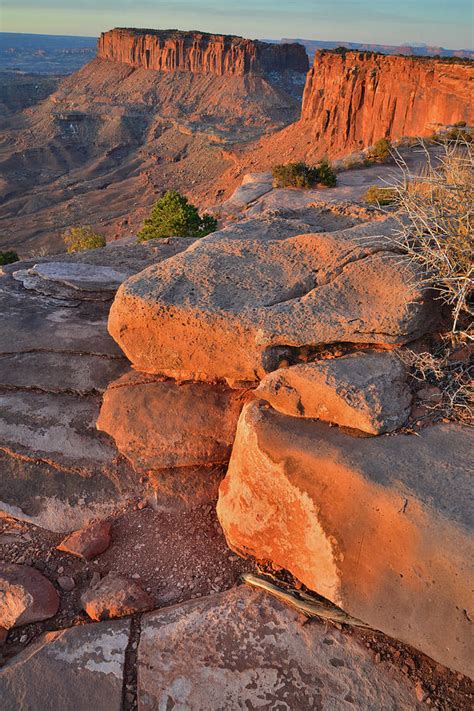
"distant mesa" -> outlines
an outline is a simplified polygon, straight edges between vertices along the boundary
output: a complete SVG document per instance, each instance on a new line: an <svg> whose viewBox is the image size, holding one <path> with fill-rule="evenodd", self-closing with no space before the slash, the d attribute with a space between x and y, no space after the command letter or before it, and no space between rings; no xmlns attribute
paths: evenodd
<svg viewBox="0 0 474 711"><path fill-rule="evenodd" d="M297 43L277 45L230 35L218 35L201 32L187 32L176 30L160 30L117 28L101 34L98 43L98 57L139 67L164 72L179 71L222 76L231 75L261 74L266 75L273 72L294 71L305 74L309 69L309 61L304 47Z"/></svg>

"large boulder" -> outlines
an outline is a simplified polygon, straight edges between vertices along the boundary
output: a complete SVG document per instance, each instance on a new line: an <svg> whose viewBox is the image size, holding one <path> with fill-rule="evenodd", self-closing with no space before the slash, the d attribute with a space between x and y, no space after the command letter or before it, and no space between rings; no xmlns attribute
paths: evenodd
<svg viewBox="0 0 474 711"><path fill-rule="evenodd" d="M404 424L409 416L412 396L406 381L406 371L400 359L394 353L382 352L365 353L361 352L338 358L309 363L304 363L272 372L263 379L256 390L257 396L268 401L279 412L296 417L315 418L374 434L395 430Z"/></svg>
<svg viewBox="0 0 474 711"><path fill-rule="evenodd" d="M119 288L110 312L109 331L138 370L186 379L212 380L225 378L244 381L255 381L276 368L282 359L302 347L339 342L398 344L412 340L429 329L431 316L429 298L420 286L415 266L398 254L387 237L377 236L389 231L389 226L383 223L361 226L340 232L303 234L294 237L272 239L270 234L241 237L223 231L194 243L189 249L129 279Z"/></svg>
<svg viewBox="0 0 474 711"><path fill-rule="evenodd" d="M439 662L464 673L473 675L472 632L468 609L471 602L473 545L470 533L472 484L471 473L472 433L461 427L444 425L428 428L417 436L401 435L356 439L324 423L281 415L260 401L245 406L239 421L234 448L226 479L221 484L217 511L229 545L236 551L287 569L307 586L375 628L416 647Z"/></svg>
<svg viewBox="0 0 474 711"><path fill-rule="evenodd" d="M141 710L170 709L208 710L229 709L383 709L389 711L412 711L423 707L417 701L414 687L403 675L382 665L376 666L368 650L335 628L316 623L304 626L298 613L271 597L260 592L241 587L226 592L151 613L142 618L138 658L138 705Z"/></svg>
<svg viewBox="0 0 474 711"><path fill-rule="evenodd" d="M111 384L105 392L97 427L112 436L120 452L126 456L138 473L145 473L179 467L192 467L207 466L225 463L229 460L237 422L242 405L240 393L224 386L205 383L179 383L136 372L130 372Z"/></svg>
<svg viewBox="0 0 474 711"><path fill-rule="evenodd" d="M71 709L78 711L118 711L122 709L125 660L125 654L129 641L130 621L123 620L79 626L54 632L48 632L0 669L0 707L5 710L38 711L45 709L52 711L63 711Z"/></svg>

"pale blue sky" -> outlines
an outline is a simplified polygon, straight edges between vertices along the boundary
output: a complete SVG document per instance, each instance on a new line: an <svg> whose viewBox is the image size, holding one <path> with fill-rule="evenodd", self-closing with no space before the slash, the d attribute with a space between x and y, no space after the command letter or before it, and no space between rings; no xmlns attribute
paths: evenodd
<svg viewBox="0 0 474 711"><path fill-rule="evenodd" d="M102 31L117 26L192 29L239 34L249 37L279 38L283 36L313 39L340 40L391 44L410 43L436 44L456 48L472 48L474 44L473 33L473 0L166 0L0 0L0 27L2 31L96 36Z"/></svg>

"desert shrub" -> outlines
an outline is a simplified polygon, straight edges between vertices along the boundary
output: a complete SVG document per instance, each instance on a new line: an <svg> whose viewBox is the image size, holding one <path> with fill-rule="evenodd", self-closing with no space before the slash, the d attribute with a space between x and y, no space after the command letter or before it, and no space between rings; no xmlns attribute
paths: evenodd
<svg viewBox="0 0 474 711"><path fill-rule="evenodd" d="M454 143L445 143L442 147L442 153L433 160L426 149L426 168L418 175L412 175L402 158L398 156L397 161L403 172L403 178L395 188L397 194L399 229L396 239L399 245L420 268L423 284L437 291L440 299L453 310L452 332L464 337L469 333L473 312L472 306L473 282L474 166L472 143L459 140Z"/></svg>
<svg viewBox="0 0 474 711"><path fill-rule="evenodd" d="M397 198L397 191L393 188L388 187L370 186L362 198L368 204L380 206L386 206L394 204Z"/></svg>
<svg viewBox="0 0 474 711"><path fill-rule="evenodd" d="M17 253L13 251L0 251L0 266L10 264L19 261L19 258Z"/></svg>
<svg viewBox="0 0 474 711"><path fill-rule="evenodd" d="M303 162L296 163L280 164L273 167L272 171L274 187L279 188L289 187L302 188L311 188L316 184L318 175L316 169Z"/></svg>
<svg viewBox="0 0 474 711"><path fill-rule="evenodd" d="M367 154L367 162L371 163L374 162L385 162L391 157L392 151L392 145L390 141L386 138L381 138L370 149Z"/></svg>
<svg viewBox="0 0 474 711"><path fill-rule="evenodd" d="M67 247L67 252L71 253L91 249L102 248L107 244L104 236L96 232L89 226L75 226L67 229L63 235L63 239Z"/></svg>
<svg viewBox="0 0 474 711"><path fill-rule="evenodd" d="M201 237L213 232L217 229L217 220L209 214L205 214L201 217L197 208L189 202L187 198L175 191L168 191L154 204L149 217L145 220L142 228L138 234L138 240L142 242L156 238L165 238L174 236L183 237Z"/></svg>
<svg viewBox="0 0 474 711"><path fill-rule="evenodd" d="M337 183L337 177L335 171L327 160L323 159L317 166L310 166L303 162L295 163L282 164L274 166L272 170L274 185L275 188L293 187L303 189L309 189L319 183L333 188Z"/></svg>
<svg viewBox="0 0 474 711"><path fill-rule="evenodd" d="M317 166L317 182L324 185L328 187L335 187L337 184L337 176L333 168L327 159L323 159Z"/></svg>
<svg viewBox="0 0 474 711"><path fill-rule="evenodd" d="M461 141L469 143L472 143L474 139L474 133L472 129L468 128L464 128L460 126L455 125L444 135L444 139L449 142L456 142Z"/></svg>

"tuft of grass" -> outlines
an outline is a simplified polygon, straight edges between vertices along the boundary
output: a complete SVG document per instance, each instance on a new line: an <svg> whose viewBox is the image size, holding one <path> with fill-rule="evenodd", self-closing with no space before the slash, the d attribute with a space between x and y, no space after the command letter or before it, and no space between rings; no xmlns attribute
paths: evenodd
<svg viewBox="0 0 474 711"><path fill-rule="evenodd" d="M95 249L105 247L106 241L104 236L96 232L89 226L77 226L67 229L63 235L63 240L66 245L68 253L78 252L91 249Z"/></svg>
<svg viewBox="0 0 474 711"><path fill-rule="evenodd" d="M388 187L370 186L362 198L368 204L379 206L386 206L396 204L397 196L397 191L393 188Z"/></svg>
<svg viewBox="0 0 474 711"><path fill-rule="evenodd" d="M19 261L19 257L17 253L15 251L9 250L11 251L0 251L0 266L10 264Z"/></svg>

